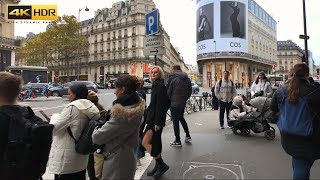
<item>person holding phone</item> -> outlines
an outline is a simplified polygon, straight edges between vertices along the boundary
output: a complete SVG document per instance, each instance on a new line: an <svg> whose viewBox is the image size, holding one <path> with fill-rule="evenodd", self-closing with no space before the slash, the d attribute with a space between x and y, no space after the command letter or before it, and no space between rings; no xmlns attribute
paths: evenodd
<svg viewBox="0 0 320 180"><path fill-rule="evenodd" d="M166 115L167 111L169 106L170 106L166 88L164 82L164 73L161 67L156 66L151 69L150 78L152 82L152 86L151 101L149 106L147 109L147 113L146 122L147 126L145 130L144 135L142 142L142 145L150 154L156 161L155 166L151 171L147 173L148 176L152 176L157 179L163 175L169 168L169 167L163 160L161 156L162 149L162 145L161 136L164 125L165 127Z"/></svg>

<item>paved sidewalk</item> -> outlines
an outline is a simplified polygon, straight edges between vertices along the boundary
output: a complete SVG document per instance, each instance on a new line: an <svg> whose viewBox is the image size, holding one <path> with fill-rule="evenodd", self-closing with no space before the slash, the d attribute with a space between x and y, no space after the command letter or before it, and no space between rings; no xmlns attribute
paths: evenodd
<svg viewBox="0 0 320 180"><path fill-rule="evenodd" d="M60 100L63 98L61 97L56 97L50 96L48 97L42 96L38 97L29 99L25 99L24 101L29 102L34 102L49 101L53 101Z"/></svg>

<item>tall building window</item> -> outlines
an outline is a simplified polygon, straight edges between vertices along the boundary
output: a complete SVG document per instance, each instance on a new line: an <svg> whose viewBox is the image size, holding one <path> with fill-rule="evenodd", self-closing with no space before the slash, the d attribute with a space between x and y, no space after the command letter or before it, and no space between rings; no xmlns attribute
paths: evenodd
<svg viewBox="0 0 320 180"><path fill-rule="evenodd" d="M104 59L104 55L100 55L102 56L100 58L102 62Z"/></svg>
<svg viewBox="0 0 320 180"><path fill-rule="evenodd" d="M108 39L110 39L110 31L107 36Z"/></svg>
<svg viewBox="0 0 320 180"><path fill-rule="evenodd" d="M116 48L116 42L113 42L113 50L117 49Z"/></svg>
<svg viewBox="0 0 320 180"><path fill-rule="evenodd" d="M118 49L121 49L122 47L122 41L119 41L118 44Z"/></svg>
<svg viewBox="0 0 320 180"><path fill-rule="evenodd" d="M119 38L122 37L122 31L120 29L118 32L118 36Z"/></svg>
<svg viewBox="0 0 320 180"><path fill-rule="evenodd" d="M126 38L124 41L124 48L127 48L128 46L128 40Z"/></svg>
<svg viewBox="0 0 320 180"><path fill-rule="evenodd" d="M112 59L111 58L110 54L108 54L107 59L108 60Z"/></svg>
<svg viewBox="0 0 320 180"><path fill-rule="evenodd" d="M132 57L136 57L136 51L132 51Z"/></svg>
<svg viewBox="0 0 320 180"><path fill-rule="evenodd" d="M148 10L149 9L147 4L146 6L145 4L145 10Z"/></svg>
<svg viewBox="0 0 320 180"><path fill-rule="evenodd" d="M132 38L132 47L136 47L136 39L134 38Z"/></svg>
<svg viewBox="0 0 320 180"><path fill-rule="evenodd" d="M124 29L124 36L127 36L127 29Z"/></svg>
<svg viewBox="0 0 320 180"><path fill-rule="evenodd" d="M133 27L132 30L132 35L136 35L136 27Z"/></svg>
<svg viewBox="0 0 320 180"><path fill-rule="evenodd" d="M113 35L114 40L116 37L116 32L114 30Z"/></svg>

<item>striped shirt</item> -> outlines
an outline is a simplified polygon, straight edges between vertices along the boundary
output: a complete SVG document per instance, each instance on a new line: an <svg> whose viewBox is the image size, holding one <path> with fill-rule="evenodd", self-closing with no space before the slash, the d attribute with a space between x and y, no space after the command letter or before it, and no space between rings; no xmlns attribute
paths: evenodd
<svg viewBox="0 0 320 180"><path fill-rule="evenodd" d="M215 86L215 94L219 101L228 102L226 103L232 102L233 99L236 95L236 89L232 82L230 81L232 80L222 80L221 84L221 88L220 85L219 81L217 82Z"/></svg>

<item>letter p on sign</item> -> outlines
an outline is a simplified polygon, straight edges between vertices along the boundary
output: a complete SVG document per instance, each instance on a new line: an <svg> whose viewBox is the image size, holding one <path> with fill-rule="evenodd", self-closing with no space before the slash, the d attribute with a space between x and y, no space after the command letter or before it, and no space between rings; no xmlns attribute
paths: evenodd
<svg viewBox="0 0 320 180"><path fill-rule="evenodd" d="M150 12L145 15L145 25L146 33L144 33L148 36L155 34L157 34L159 30L158 25L159 25L158 21L159 22L158 10L155 10Z"/></svg>
<svg viewBox="0 0 320 180"><path fill-rule="evenodd" d="M152 34L153 32L152 27L154 24L154 17L153 16L149 16L148 18L149 30Z"/></svg>

